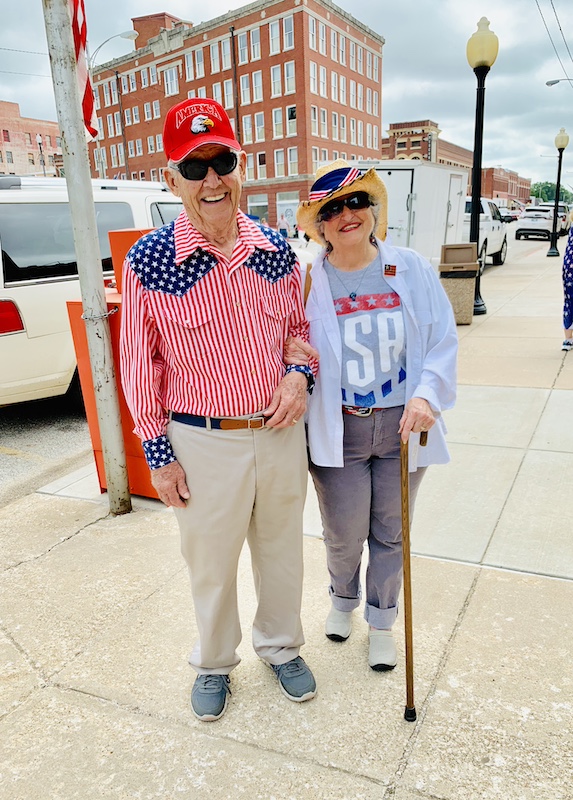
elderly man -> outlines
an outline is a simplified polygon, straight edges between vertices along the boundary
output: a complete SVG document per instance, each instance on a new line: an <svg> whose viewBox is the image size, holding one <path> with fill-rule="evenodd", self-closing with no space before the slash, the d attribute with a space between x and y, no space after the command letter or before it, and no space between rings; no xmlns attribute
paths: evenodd
<svg viewBox="0 0 573 800"><path fill-rule="evenodd" d="M189 99L169 109L165 120L163 142L168 161L165 178L170 190L183 201L184 212L173 222L139 239L125 260L121 345L121 368L124 390L158 495L165 504L174 508L181 532L182 551L189 568L199 638L188 660L198 673L191 695L192 710L200 720L216 720L225 712L230 692L229 672L240 662L236 650L241 638L237 601L237 566L245 537L249 544L258 603L252 634L254 650L275 672L282 692L297 703L314 697L317 688L312 673L298 653L304 641L300 617L302 586L302 514L306 491L307 469L303 415L314 378L308 365L285 366L282 355L287 336L309 340L302 302L300 272L296 257L281 235L257 225L238 209L246 161L223 107L213 99Z"/></svg>

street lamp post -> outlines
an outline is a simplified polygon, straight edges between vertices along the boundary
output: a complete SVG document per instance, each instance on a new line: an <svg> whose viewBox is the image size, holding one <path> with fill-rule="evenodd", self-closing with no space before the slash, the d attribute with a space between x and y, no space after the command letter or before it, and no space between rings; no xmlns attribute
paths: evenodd
<svg viewBox="0 0 573 800"><path fill-rule="evenodd" d="M36 141L38 145L40 156L40 163L42 167L44 177L46 177L46 172L45 161L42 144L43 144L41 135L37 133L36 137Z"/></svg>
<svg viewBox="0 0 573 800"><path fill-rule="evenodd" d="M546 256L560 256L557 246L557 230L558 208L560 193L560 188L562 161L563 152L569 142L569 137L562 126L555 139L555 146L558 151L558 165L555 200L554 207L553 222L550 246Z"/></svg>
<svg viewBox="0 0 573 800"><path fill-rule="evenodd" d="M498 38L489 28L489 21L483 16L478 23L478 29L468 40L466 51L467 59L477 78L477 86L472 177L472 194L470 222L470 242L474 242L479 249L479 228L481 205L481 188L485 88L485 79L498 54ZM485 253L479 266L476 278L474 301L474 315L480 315L488 312L480 293L480 284L481 272L485 263Z"/></svg>

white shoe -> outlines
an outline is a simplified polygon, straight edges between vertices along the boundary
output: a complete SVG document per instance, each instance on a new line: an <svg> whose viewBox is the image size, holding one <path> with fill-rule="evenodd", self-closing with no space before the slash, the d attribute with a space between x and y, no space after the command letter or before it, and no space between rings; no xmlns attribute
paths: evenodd
<svg viewBox="0 0 573 800"><path fill-rule="evenodd" d="M369 629L369 652L368 661L369 665L373 670L380 671L387 671L393 669L397 663L397 651L392 631L388 630L377 630Z"/></svg>
<svg viewBox="0 0 573 800"><path fill-rule="evenodd" d="M352 612L344 612L332 607L326 619L325 628L326 635L330 640L339 642L344 641L350 636L352 628Z"/></svg>

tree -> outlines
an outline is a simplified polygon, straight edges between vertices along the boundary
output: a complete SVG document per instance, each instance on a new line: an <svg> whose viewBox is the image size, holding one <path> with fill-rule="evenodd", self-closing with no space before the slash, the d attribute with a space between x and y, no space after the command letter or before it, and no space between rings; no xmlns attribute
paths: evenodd
<svg viewBox="0 0 573 800"><path fill-rule="evenodd" d="M554 202L555 200L556 184L551 182L538 182L531 185L531 196L539 198L541 202ZM561 186L560 187L560 201L567 203L573 203L573 193Z"/></svg>

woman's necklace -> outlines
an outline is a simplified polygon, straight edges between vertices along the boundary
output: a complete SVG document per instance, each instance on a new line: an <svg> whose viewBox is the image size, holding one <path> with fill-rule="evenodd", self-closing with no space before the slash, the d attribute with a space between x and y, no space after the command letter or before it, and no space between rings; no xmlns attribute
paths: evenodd
<svg viewBox="0 0 573 800"><path fill-rule="evenodd" d="M348 294L350 300L355 301L358 294L358 292L366 274L371 266L370 264L361 270L360 269L361 274L359 282L354 291L349 291L348 285L343 281L340 275L340 271L335 267L331 263L333 273L337 278L345 290Z"/></svg>

